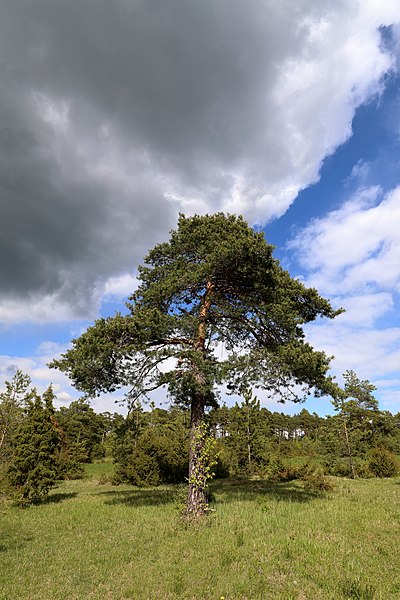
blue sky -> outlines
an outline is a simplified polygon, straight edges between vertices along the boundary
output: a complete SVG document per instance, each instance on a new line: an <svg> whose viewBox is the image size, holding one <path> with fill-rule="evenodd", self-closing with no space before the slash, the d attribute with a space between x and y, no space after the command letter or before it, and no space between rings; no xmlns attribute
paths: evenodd
<svg viewBox="0 0 400 600"><path fill-rule="evenodd" d="M63 375L45 366L98 317L122 309L125 296L134 289L136 269L149 248L166 238L179 213L236 212L263 231L285 268L347 311L333 321L310 324L306 334L313 345L333 356L332 373L339 379L347 368L375 384L381 408L400 412L400 168L400 6L397 0L364 0L334 3L321 0L276 3L228 1L184 4L177 0L99 2L93 11L87 5L68 2L5 0L0 8L0 50L3 68L0 73L0 132L3 150L0 154L0 197L3 227L0 236L0 380L9 379L17 367L28 373L40 391L53 381L59 404L67 404L78 395ZM309 400L304 407L322 414L332 411L328 399ZM92 403L97 410L114 410L113 399L102 397ZM259 394L264 406L293 413L302 407L276 405Z"/></svg>

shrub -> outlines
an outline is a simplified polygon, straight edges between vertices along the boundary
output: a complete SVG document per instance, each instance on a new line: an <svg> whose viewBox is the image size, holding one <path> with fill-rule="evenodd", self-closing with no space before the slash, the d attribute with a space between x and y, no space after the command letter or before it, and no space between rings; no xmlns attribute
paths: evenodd
<svg viewBox="0 0 400 600"><path fill-rule="evenodd" d="M229 467L229 456L225 449L219 444L216 445L216 450L215 463L212 470L216 479L228 478L230 474Z"/></svg>
<svg viewBox="0 0 400 600"><path fill-rule="evenodd" d="M377 477L382 478L388 477L392 477L396 475L398 471L398 466L397 461L395 456L387 450L382 448L376 448L371 451L369 460L368 465L370 472Z"/></svg>
<svg viewBox="0 0 400 600"><path fill-rule="evenodd" d="M100 443L96 443L93 447L91 453L91 458L92 460L96 460L104 458L106 455L106 448L104 444Z"/></svg>
<svg viewBox="0 0 400 600"><path fill-rule="evenodd" d="M265 474L269 479L276 480L282 480L285 478L284 474L287 473L287 468L286 470L281 458L278 454L274 454L270 453L264 463L263 468Z"/></svg>
<svg viewBox="0 0 400 600"><path fill-rule="evenodd" d="M126 482L139 486L158 485L165 483L179 483L184 482L188 475L188 441L178 434L173 432L161 433L156 430L148 429L140 435L131 451L117 456L116 465L115 483Z"/></svg>
<svg viewBox="0 0 400 600"><path fill-rule="evenodd" d="M323 466L324 474L340 477L352 478L352 472L348 457L335 458L332 459L325 462ZM353 462L357 477L364 478L371 477L371 473L368 467L368 462L365 460L358 457L354 457Z"/></svg>
<svg viewBox="0 0 400 600"><path fill-rule="evenodd" d="M318 492L331 491L333 490L333 486L329 480L325 477L322 471L319 469L317 470L310 470L301 478L304 484L304 489L309 492Z"/></svg>
<svg viewBox="0 0 400 600"><path fill-rule="evenodd" d="M348 459L338 458L332 458L325 461L323 467L325 474L334 476L339 477L351 477L352 474Z"/></svg>
<svg viewBox="0 0 400 600"><path fill-rule="evenodd" d="M85 476L85 472L83 464L86 460L87 456L83 445L75 442L71 442L64 436L62 443L62 447L58 459L58 468L57 473L59 479L69 480L76 479L80 479Z"/></svg>
<svg viewBox="0 0 400 600"><path fill-rule="evenodd" d="M301 479L309 472L310 468L309 464L308 463L298 466L294 466L282 467L280 471L277 472L276 478L281 481L291 481Z"/></svg>

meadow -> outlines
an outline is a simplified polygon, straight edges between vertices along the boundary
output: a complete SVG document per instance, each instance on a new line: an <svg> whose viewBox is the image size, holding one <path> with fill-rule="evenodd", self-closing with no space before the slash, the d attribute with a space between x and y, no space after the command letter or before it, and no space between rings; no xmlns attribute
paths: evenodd
<svg viewBox="0 0 400 600"><path fill-rule="evenodd" d="M185 490L180 485L141 489L126 485L116 487L102 482L104 473L112 465L90 465L88 477L83 480L64 482L52 491L44 504L21 509L4 502L0 504L1 520L0 543L0 600L195 600L248 600L383 599L400 598L400 562L398 556L398 543L400 532L400 479L351 480L331 478L335 489L320 496L307 492L299 482L284 482L220 480L212 483L212 512L202 523L190 526L181 519L180 512Z"/></svg>

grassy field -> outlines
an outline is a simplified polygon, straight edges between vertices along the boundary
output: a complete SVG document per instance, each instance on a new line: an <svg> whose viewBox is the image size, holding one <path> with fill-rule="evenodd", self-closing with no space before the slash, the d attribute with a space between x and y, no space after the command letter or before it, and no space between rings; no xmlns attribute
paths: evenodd
<svg viewBox="0 0 400 600"><path fill-rule="evenodd" d="M178 487L143 489L98 483L104 466L92 465L90 479L64 483L52 492L46 504L23 509L1 504L0 559L0 600L146 600L180 600L235 599L248 600L383 599L400 598L400 562L398 548L400 529L400 480L334 480L335 489L321 498L307 494L298 483L283 483L222 481L213 483L214 511L201 526L189 526L181 521L179 509L183 491Z"/></svg>

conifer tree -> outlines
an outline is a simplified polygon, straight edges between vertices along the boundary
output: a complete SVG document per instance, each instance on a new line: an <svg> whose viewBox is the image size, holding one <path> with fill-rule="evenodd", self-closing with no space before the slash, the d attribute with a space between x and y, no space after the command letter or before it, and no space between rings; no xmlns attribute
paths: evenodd
<svg viewBox="0 0 400 600"><path fill-rule="evenodd" d="M22 415L22 411L30 382L29 376L25 375L18 369L10 382L8 381L5 382L5 391L0 394L0 464L7 453L6 449L9 445L11 435Z"/></svg>
<svg viewBox="0 0 400 600"><path fill-rule="evenodd" d="M90 462L95 458L99 458L102 454L101 450L104 428L104 418L95 412L86 399L81 399L74 401L67 407L62 407L57 411L56 416L57 420L66 436L66 442L69 448L70 452L80 458L79 462Z"/></svg>
<svg viewBox="0 0 400 600"><path fill-rule="evenodd" d="M225 381L231 390L238 392L245 387L256 384L274 394L297 401L299 388L314 388L315 394L332 394L335 387L328 375L329 359L324 353L315 351L305 340L302 325L322 316L333 318L338 312L313 289L307 288L288 274L272 256L273 247L266 242L263 233L254 231L240 216L218 214L208 216L180 217L177 229L171 232L170 240L153 248L145 259L145 265L139 268L139 288L131 297L128 306L130 313L99 320L73 343L73 348L51 365L67 372L77 388L91 395L112 391L127 384L132 387L130 397L134 400L161 386L167 386L171 397L191 408L191 431L190 435L188 513L196 517L206 510L206 466L207 442L205 434L205 408L217 405L219 384ZM219 359L215 349L223 343L224 356Z"/></svg>
<svg viewBox="0 0 400 600"><path fill-rule="evenodd" d="M378 403L372 394L377 388L367 380L360 380L354 371L350 370L343 374L345 382L344 389L340 395L331 401L340 418L342 433L349 462L352 478L358 477L354 459L358 449L360 452L363 437L367 436L371 434L371 425L373 421L371 417L378 413Z"/></svg>
<svg viewBox="0 0 400 600"><path fill-rule="evenodd" d="M228 429L229 435L226 442L232 453L234 472L239 475L251 475L256 473L260 464L260 455L264 449L265 436L258 435L262 425L260 409L260 400L255 396L250 388L242 391L243 400L241 404L236 403L229 411L230 416Z"/></svg>
<svg viewBox="0 0 400 600"><path fill-rule="evenodd" d="M34 389L27 400L27 410L12 441L13 451L12 463L9 468L8 473L9 483L14 490L18 500L22 504L35 503L45 499L51 487L56 483L58 475L58 460L61 447L61 436L54 418L54 411L53 404L54 394L50 386L41 399Z"/></svg>

